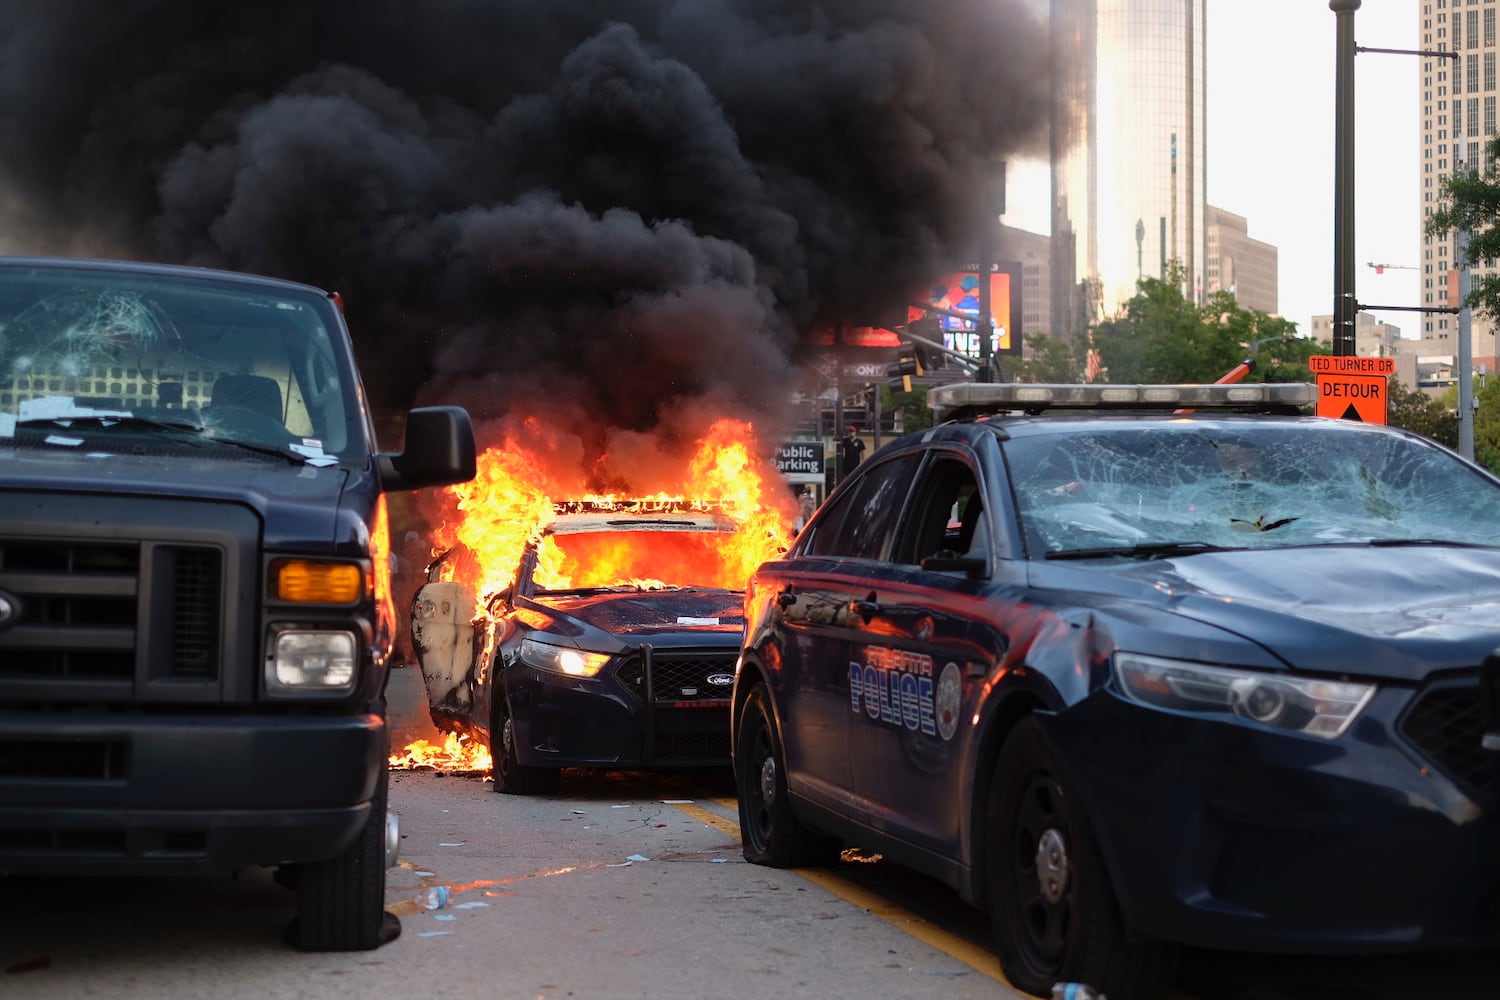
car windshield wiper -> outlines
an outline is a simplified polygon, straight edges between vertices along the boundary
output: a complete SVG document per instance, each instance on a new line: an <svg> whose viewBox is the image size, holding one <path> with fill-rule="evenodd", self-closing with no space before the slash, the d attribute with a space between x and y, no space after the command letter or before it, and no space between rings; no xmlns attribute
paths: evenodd
<svg viewBox="0 0 1500 1000"><path fill-rule="evenodd" d="M1221 546L1199 541L1141 543L1134 545L1101 547L1048 551L1043 558L1050 560L1102 558L1119 556L1123 557L1151 559L1210 552L1238 551L1238 548Z"/></svg>
<svg viewBox="0 0 1500 1000"><path fill-rule="evenodd" d="M1435 538L1413 538L1409 539L1389 538L1369 539L1365 544L1374 547L1435 546L1475 548L1492 548L1496 546L1490 544Z"/></svg>

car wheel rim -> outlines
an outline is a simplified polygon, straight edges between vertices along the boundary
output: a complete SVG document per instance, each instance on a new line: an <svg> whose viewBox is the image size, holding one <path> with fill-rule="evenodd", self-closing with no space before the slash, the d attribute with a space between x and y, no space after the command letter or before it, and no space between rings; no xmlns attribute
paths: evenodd
<svg viewBox="0 0 1500 1000"><path fill-rule="evenodd" d="M1016 900L1026 949L1031 953L1032 964L1045 969L1059 969L1065 951L1066 939L1071 919L1075 883L1067 849L1067 825L1062 789L1050 776L1038 775L1029 782L1015 817L1015 830Z"/></svg>
<svg viewBox="0 0 1500 1000"><path fill-rule="evenodd" d="M776 767L774 757L767 756L762 763L759 777L761 801L768 809L773 803L775 798L776 778Z"/></svg>
<svg viewBox="0 0 1500 1000"><path fill-rule="evenodd" d="M508 715L502 723L501 738L501 753L498 760L493 763L502 776L508 776L510 772L513 758L513 750L514 742L512 721Z"/></svg>
<svg viewBox="0 0 1500 1000"><path fill-rule="evenodd" d="M1056 905L1063 900L1069 882L1070 868L1065 844L1060 831L1055 828L1048 828L1038 840L1035 864L1042 899L1049 904Z"/></svg>
<svg viewBox="0 0 1500 1000"><path fill-rule="evenodd" d="M769 842L772 831L772 807L774 803L777 771L774 754L771 748L769 731L763 723L755 734L753 761L759 762L749 774L747 794L751 823L751 831L757 842L754 846L763 850Z"/></svg>

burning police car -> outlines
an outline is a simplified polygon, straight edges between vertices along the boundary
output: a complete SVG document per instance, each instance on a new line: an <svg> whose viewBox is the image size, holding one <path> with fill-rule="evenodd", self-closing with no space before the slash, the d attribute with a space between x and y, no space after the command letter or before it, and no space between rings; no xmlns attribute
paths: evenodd
<svg viewBox="0 0 1500 1000"><path fill-rule="evenodd" d="M1427 440L1392 428L1301 415L1315 388L1302 385L1070 386L974 384L935 388L928 399L951 420L887 445L837 489L784 557L763 564L747 587L744 653L733 696L734 758L745 857L772 866L833 862L842 843L862 846L942 880L990 913L1003 971L1018 988L1044 996L1057 981L1086 981L1116 1000L1158 996L1171 983L1175 946L1312 952L1402 950L1492 945L1500 932L1500 783L1495 780L1500 631L1500 479Z"/></svg>
<svg viewBox="0 0 1500 1000"><path fill-rule="evenodd" d="M445 563L461 556L451 551L429 569L429 582L418 591L413 608L412 633L435 725L480 737L489 745L494 790L517 795L555 791L563 767L646 769L729 766L728 706L743 623L743 590L698 582L721 577L718 566L740 524L709 504L581 501L554 503L554 516L525 547L512 583L495 592L480 609L470 585L442 578Z"/></svg>

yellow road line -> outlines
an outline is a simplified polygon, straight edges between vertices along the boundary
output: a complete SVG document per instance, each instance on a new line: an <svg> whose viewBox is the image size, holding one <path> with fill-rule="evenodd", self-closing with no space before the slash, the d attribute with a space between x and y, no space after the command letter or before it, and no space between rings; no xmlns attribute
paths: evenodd
<svg viewBox="0 0 1500 1000"><path fill-rule="evenodd" d="M738 841L740 831L737 819L731 820L695 804L687 803L672 803L677 809L696 819L732 836Z"/></svg>
<svg viewBox="0 0 1500 1000"><path fill-rule="evenodd" d="M795 869L797 874L830 893L866 911L968 966L987 977L1013 989L1000 972L998 961L993 953L941 928L934 926L916 915L833 872L817 869ZM675 807L690 816L738 839L740 831L737 816L734 821L694 803L672 803ZM737 801L732 799L711 799L714 806L737 811Z"/></svg>
<svg viewBox="0 0 1500 1000"><path fill-rule="evenodd" d="M814 869L796 869L798 874L836 896L866 911L1007 987L1011 986L1000 972L997 958L993 953L928 922L897 905L833 872Z"/></svg>

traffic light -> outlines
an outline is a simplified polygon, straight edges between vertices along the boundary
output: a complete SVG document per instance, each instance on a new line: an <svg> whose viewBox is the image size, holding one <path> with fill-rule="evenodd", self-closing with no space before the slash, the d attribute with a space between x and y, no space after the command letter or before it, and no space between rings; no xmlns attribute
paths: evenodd
<svg viewBox="0 0 1500 1000"><path fill-rule="evenodd" d="M911 392L911 377L924 375L926 368L926 352L921 346L908 342L901 342L897 361L887 366L887 376L892 380L890 384L894 388L895 380L899 378L902 391Z"/></svg>

